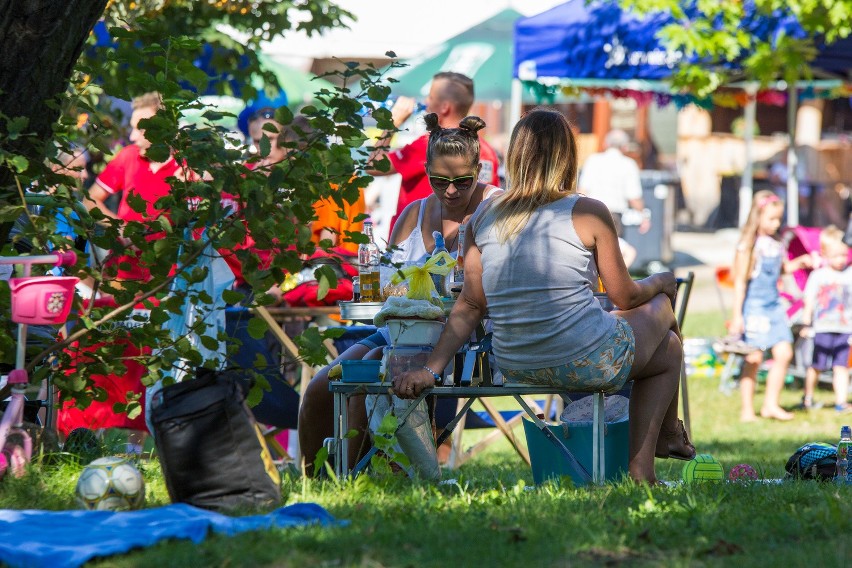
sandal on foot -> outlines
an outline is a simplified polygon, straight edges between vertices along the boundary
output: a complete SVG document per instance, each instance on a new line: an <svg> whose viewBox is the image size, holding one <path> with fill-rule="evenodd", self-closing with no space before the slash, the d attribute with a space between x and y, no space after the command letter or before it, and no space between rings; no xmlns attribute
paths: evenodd
<svg viewBox="0 0 852 568"><path fill-rule="evenodd" d="M690 441L682 421L678 419L676 428L671 431L662 428L659 436L655 457L663 459L669 458L687 461L692 460L696 454L696 449ZM680 449L672 451L672 444L673 440Z"/></svg>

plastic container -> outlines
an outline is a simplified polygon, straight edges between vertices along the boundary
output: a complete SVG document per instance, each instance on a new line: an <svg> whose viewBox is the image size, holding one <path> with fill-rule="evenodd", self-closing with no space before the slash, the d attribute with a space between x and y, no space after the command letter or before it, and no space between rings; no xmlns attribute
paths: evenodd
<svg viewBox="0 0 852 568"><path fill-rule="evenodd" d="M383 351L383 364L385 371L386 377L389 381L405 372L422 368L427 362L433 350L430 346L386 346Z"/></svg>
<svg viewBox="0 0 852 568"><path fill-rule="evenodd" d="M342 382L351 383L372 383L380 381L379 372L381 361L377 360L345 360L341 362L342 370Z"/></svg>
<svg viewBox="0 0 852 568"><path fill-rule="evenodd" d="M432 346L436 345L444 326L444 322L433 320L403 319L388 319L386 321L389 331L391 343L396 346Z"/></svg>
<svg viewBox="0 0 852 568"><path fill-rule="evenodd" d="M69 315L74 295L75 286L80 280L75 277L40 276L36 277L13 278L9 280L12 304L12 321L23 324L51 325L64 323Z"/></svg>

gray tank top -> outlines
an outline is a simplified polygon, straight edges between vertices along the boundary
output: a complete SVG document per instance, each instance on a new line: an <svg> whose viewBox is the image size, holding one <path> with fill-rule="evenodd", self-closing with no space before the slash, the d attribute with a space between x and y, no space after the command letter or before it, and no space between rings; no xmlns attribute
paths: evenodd
<svg viewBox="0 0 852 568"><path fill-rule="evenodd" d="M585 247L574 229L571 212L580 196L574 194L542 207L533 213L524 229L513 239L501 245L491 215L484 215L480 221L474 223L474 241L481 252L483 286L489 317L493 323L493 350L498 367L513 370L537 369L567 364L596 350L613 332L616 321L612 315L604 311L594 297L593 286L597 286L597 271L592 252Z"/></svg>

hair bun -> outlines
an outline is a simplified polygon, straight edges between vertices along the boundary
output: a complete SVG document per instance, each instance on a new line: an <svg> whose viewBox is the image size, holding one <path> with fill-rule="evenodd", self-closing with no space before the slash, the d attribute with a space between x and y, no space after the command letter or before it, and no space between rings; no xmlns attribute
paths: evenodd
<svg viewBox="0 0 852 568"><path fill-rule="evenodd" d="M478 131L484 128L487 124L480 117L476 116L467 116L460 122L459 127L462 130L466 131L472 135L476 135Z"/></svg>
<svg viewBox="0 0 852 568"><path fill-rule="evenodd" d="M427 131L431 133L442 131L438 120L438 115L435 113L427 113L423 118L425 122Z"/></svg>

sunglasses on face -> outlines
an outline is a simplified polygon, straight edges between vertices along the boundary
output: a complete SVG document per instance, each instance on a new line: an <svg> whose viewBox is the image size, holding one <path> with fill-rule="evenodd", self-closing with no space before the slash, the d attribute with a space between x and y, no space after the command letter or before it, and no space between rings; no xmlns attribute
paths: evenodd
<svg viewBox="0 0 852 568"><path fill-rule="evenodd" d="M459 191L465 191L471 188L476 182L476 177L473 175L469 175L452 178L430 175L428 178L432 188L438 191L446 191L451 184Z"/></svg>

